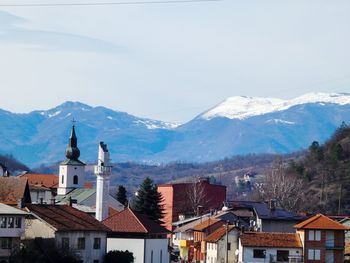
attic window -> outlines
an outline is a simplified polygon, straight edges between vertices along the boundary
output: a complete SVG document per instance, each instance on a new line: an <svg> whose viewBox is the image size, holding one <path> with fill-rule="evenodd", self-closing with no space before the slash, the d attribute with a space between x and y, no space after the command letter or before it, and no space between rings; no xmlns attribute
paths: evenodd
<svg viewBox="0 0 350 263"><path fill-rule="evenodd" d="M73 180L73 184L76 184L74 185L78 184L78 176L76 175L74 175Z"/></svg>

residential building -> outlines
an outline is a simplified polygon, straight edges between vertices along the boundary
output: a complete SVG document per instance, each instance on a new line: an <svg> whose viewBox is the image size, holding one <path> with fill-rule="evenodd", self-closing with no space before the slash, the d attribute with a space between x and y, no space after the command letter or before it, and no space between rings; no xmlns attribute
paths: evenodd
<svg viewBox="0 0 350 263"><path fill-rule="evenodd" d="M282 232L295 233L294 225L306 219L305 215L300 215L286 210L277 206L275 200L271 200L268 202L240 201L234 201L230 202L230 206L232 207L232 211L237 215L239 215L240 211L244 211L244 215L248 216L247 209L253 212L254 217L250 219L251 226L255 231L268 232Z"/></svg>
<svg viewBox="0 0 350 263"><path fill-rule="evenodd" d="M129 251L132 252L135 259L134 263L169 263L169 242L167 236L170 232L158 223L150 219L146 216L138 213L127 207L126 209L107 218L102 223L112 231L108 233L107 242L107 252L115 250Z"/></svg>
<svg viewBox="0 0 350 263"><path fill-rule="evenodd" d="M11 176L5 174L4 176L0 177L0 203L2 203L13 206L17 206L20 203L31 203L31 197L29 189L28 180L27 178L23 178L19 177Z"/></svg>
<svg viewBox="0 0 350 263"><path fill-rule="evenodd" d="M336 221L331 219L328 217L321 214L318 214L296 225L297 232L300 236L302 244L304 248L304 263L319 262L336 263L344 261L345 237L345 231L350 230L349 228Z"/></svg>
<svg viewBox="0 0 350 263"><path fill-rule="evenodd" d="M275 262L283 263L292 262L303 262L303 248L301 240L298 234L294 233L284 233L262 232L246 232L240 235L239 242L239 263L247 263L252 262L256 263Z"/></svg>
<svg viewBox="0 0 350 263"><path fill-rule="evenodd" d="M81 263L102 263L106 252L106 247L107 233L109 229L93 217L84 212L67 205L30 204L26 206L27 211L31 213L33 216L27 219L25 234L25 239L32 239L39 238L51 240L55 240L56 244L63 248L69 248L74 250L80 258Z"/></svg>
<svg viewBox="0 0 350 263"><path fill-rule="evenodd" d="M26 212L21 210L5 204L0 203L0 262L2 263L9 262L11 255L19 251L20 245L20 240L22 236L23 238L25 227L25 217L29 214Z"/></svg>
<svg viewBox="0 0 350 263"><path fill-rule="evenodd" d="M238 245L239 229L232 225L226 224L216 230L211 234L205 238L206 244L206 263L219 263L223 262L232 263L238 263L238 256L235 251L238 250Z"/></svg>
<svg viewBox="0 0 350 263"><path fill-rule="evenodd" d="M163 201L163 205L165 209L165 218L164 216L165 227L172 232L172 223L179 220L179 216L184 215L190 215L194 217L195 213L199 214L221 209L223 203L226 199L226 186L213 184L210 183L208 178L201 178L195 182L166 184L158 185L158 192L162 193ZM192 201L195 194L198 200L193 203ZM200 192L201 198L197 197Z"/></svg>

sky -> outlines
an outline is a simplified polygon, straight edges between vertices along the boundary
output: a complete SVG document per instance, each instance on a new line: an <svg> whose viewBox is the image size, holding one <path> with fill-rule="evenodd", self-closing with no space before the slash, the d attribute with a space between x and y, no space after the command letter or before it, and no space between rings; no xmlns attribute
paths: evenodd
<svg viewBox="0 0 350 263"><path fill-rule="evenodd" d="M68 100L82 102L94 106L101 105L138 116L173 122L185 122L229 97L239 95L273 97L288 99L310 92L350 92L350 15L350 1L296 0L276 1L264 0L224 0L210 2L132 5L40 7L0 7L0 108L16 112L25 112L52 108ZM1 0L1 3L87 3L93 0ZM104 0L96 0L92 2L109 2Z"/></svg>

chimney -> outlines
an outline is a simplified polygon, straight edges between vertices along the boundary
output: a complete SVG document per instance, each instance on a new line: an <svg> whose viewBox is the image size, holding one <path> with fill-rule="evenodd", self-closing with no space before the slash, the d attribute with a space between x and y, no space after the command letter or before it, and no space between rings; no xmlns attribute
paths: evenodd
<svg viewBox="0 0 350 263"><path fill-rule="evenodd" d="M270 199L269 204L270 211L271 209L273 212L276 208L276 199Z"/></svg>

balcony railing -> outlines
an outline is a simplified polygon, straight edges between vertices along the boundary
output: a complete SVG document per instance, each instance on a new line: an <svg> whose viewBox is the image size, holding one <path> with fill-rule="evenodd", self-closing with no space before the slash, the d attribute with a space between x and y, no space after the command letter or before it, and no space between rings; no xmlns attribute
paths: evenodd
<svg viewBox="0 0 350 263"><path fill-rule="evenodd" d="M110 166L100 166L96 165L95 167L94 165L94 170L95 174L111 174L112 170L112 167Z"/></svg>

